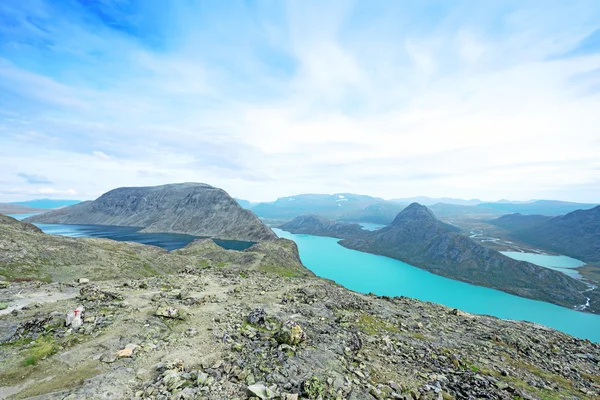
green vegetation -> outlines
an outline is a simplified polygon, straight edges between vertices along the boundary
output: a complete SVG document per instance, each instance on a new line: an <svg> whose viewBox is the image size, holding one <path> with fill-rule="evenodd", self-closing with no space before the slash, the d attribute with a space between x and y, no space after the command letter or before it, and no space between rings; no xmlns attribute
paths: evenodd
<svg viewBox="0 0 600 400"><path fill-rule="evenodd" d="M370 335L375 334L382 330L388 332L398 333L400 332L398 328L392 324L384 320L369 314L364 313L359 316L357 323L358 327L364 332Z"/></svg>
<svg viewBox="0 0 600 400"><path fill-rule="evenodd" d="M58 347L54 339L49 336L40 336L38 339L31 343L35 344L26 351L27 355L24 361L24 365L35 365L42 359L55 353Z"/></svg>
<svg viewBox="0 0 600 400"><path fill-rule="evenodd" d="M322 396L325 390L325 384L319 380L316 376L313 376L303 383L303 388L306 395L310 399L316 399Z"/></svg>

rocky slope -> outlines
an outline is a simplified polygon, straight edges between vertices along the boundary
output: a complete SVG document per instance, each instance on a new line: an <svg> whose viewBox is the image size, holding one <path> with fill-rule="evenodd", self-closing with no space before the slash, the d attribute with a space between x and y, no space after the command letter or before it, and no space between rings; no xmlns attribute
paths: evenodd
<svg viewBox="0 0 600 400"><path fill-rule="evenodd" d="M572 307L585 304L586 298L581 292L588 288L585 284L561 273L525 262L513 260L494 250L481 246L467 237L456 233L457 228L443 223L436 219L430 210L414 202L399 214L390 226L371 232L367 232L360 237L341 241L342 246L395 258L440 275L474 284L493 288L524 297L546 301L568 307Z"/></svg>
<svg viewBox="0 0 600 400"><path fill-rule="evenodd" d="M0 397L12 399L273 399L340 399L363 400L388 399L420 400L457 399L595 399L600 393L600 346L533 324L472 315L446 307L404 298L387 298L356 294L325 280L314 278L292 279L269 273L212 267L184 271L177 274L129 280L118 280L76 285L16 283L0 291L0 296L69 293L72 297L49 303L39 303L0 317ZM85 309L81 327L65 327L65 313L80 306Z"/></svg>
<svg viewBox="0 0 600 400"><path fill-rule="evenodd" d="M552 218L540 216L533 216L513 215L505 216L493 221L494 224L508 229L510 236L542 248L577 258L589 263L600 263L600 206L591 209L574 211L565 215Z"/></svg>
<svg viewBox="0 0 600 400"><path fill-rule="evenodd" d="M106 193L95 201L82 203L29 218L28 222L40 223L113 225L143 227L142 232L164 232L181 233L225 239L252 241L273 240L278 237L251 212L240 207L238 203L224 191L206 184L192 183L184 183L152 187L120 188Z"/></svg>
<svg viewBox="0 0 600 400"><path fill-rule="evenodd" d="M358 236L364 232L361 227L357 224L334 221L326 218L315 215L301 215L286 223L279 226L279 228L292 233L307 234L339 238L348 238Z"/></svg>

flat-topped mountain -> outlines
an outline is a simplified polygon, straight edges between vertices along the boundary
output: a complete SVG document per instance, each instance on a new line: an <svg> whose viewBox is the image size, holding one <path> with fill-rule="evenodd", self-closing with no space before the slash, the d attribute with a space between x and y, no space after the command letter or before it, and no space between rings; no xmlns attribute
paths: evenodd
<svg viewBox="0 0 600 400"><path fill-rule="evenodd" d="M456 232L456 228L438 221L431 211L424 206L414 203L400 213L390 225L379 230L365 233L359 237L341 241L340 244L350 248L395 258L440 275L478 285L494 288L524 297L542 300L569 307L585 304L586 299L581 292L587 288L585 284L561 273L525 262L514 260L496 251L482 246L467 237Z"/></svg>
<svg viewBox="0 0 600 400"><path fill-rule="evenodd" d="M504 216L490 222L509 230L509 236L548 250L554 251L580 259L588 263L600 263L600 206L587 210L579 210L571 212L565 215L552 218L541 216L527 216L515 214Z"/></svg>
<svg viewBox="0 0 600 400"><path fill-rule="evenodd" d="M360 235L364 232L361 227L357 224L334 221L317 215L301 215L291 221L279 226L279 228L292 233L307 234L322 236L341 238L348 238Z"/></svg>
<svg viewBox="0 0 600 400"><path fill-rule="evenodd" d="M250 211L245 210L223 190L206 184L198 183L184 183L150 187L119 188L109 191L94 201L80 203L75 205L28 218L27 222L58 224L87 224L143 227L142 232L162 232L181 233L225 239L253 241L272 240L278 237Z"/></svg>

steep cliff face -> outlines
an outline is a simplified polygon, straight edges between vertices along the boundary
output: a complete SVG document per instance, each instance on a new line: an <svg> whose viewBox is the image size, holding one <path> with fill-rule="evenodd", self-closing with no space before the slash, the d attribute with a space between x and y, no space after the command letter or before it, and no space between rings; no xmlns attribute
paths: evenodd
<svg viewBox="0 0 600 400"><path fill-rule="evenodd" d="M315 215L301 215L291 221L279 226L279 228L292 233L308 234L322 236L341 238L350 238L365 233L358 224L347 223L335 221Z"/></svg>
<svg viewBox="0 0 600 400"><path fill-rule="evenodd" d="M354 249L395 258L446 277L501 290L521 296L550 302L569 307L585 303L585 297L580 293L587 288L583 283L558 272L537 266L530 263L514 260L498 252L480 245L468 238L457 233L455 228L436 219L429 209L414 202L398 215L391 225L374 232L368 232L360 237L341 241L342 246Z"/></svg>
<svg viewBox="0 0 600 400"><path fill-rule="evenodd" d="M86 224L132 226L144 228L142 232L166 232L181 233L225 239L256 241L277 239L276 235L251 212L240 207L238 203L223 190L209 185L197 183L184 183L151 187L121 188L110 191L94 201L81 203L76 205L29 218L27 222L69 224Z"/></svg>

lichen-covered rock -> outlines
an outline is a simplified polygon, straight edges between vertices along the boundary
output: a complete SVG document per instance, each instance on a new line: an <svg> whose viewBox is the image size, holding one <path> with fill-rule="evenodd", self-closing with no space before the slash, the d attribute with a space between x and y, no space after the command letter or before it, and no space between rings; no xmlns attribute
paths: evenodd
<svg viewBox="0 0 600 400"><path fill-rule="evenodd" d="M176 318L180 318L181 316L178 309L174 307L172 307L166 304L160 304L155 312L156 317L157 316L174 319Z"/></svg>
<svg viewBox="0 0 600 400"><path fill-rule="evenodd" d="M288 320L283 323L281 328L277 335L277 341L280 343L290 345L295 345L299 344L307 339L306 333L302 329L299 324L292 320Z"/></svg>

